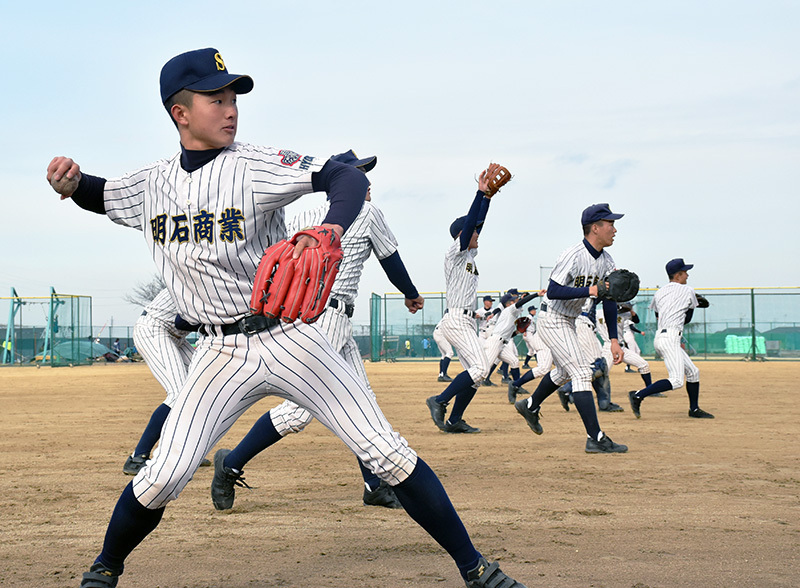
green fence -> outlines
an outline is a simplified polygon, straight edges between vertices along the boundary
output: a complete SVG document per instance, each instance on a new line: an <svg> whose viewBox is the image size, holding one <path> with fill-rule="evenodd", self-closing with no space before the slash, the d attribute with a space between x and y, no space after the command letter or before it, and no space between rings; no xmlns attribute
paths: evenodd
<svg viewBox="0 0 800 588"><path fill-rule="evenodd" d="M693 318L684 331L686 347L691 355L700 359L800 359L800 288L697 288L697 292L707 297L711 305L705 309L696 309ZM432 338L433 329L443 315L446 305L444 293L425 293L425 307L412 316L406 309L403 296L399 293L373 294L370 301L369 341L359 341L362 354L374 361L400 359L439 359L439 352ZM653 338L656 327L656 320L653 312L648 308L656 289L642 289L632 303L641 321L638 328L646 334L636 336L644 357L654 357ZM482 307L481 299L488 293L498 300L502 292L488 291L479 293L476 308ZM520 336L515 339L523 356L526 348ZM423 341L427 338L431 346L427 353L423 348ZM539 307L537 299L532 303Z"/></svg>

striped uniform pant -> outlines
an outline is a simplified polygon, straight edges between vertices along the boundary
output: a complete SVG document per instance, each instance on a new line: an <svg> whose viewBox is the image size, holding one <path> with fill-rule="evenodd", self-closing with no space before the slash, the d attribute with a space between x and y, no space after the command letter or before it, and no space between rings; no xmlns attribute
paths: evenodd
<svg viewBox="0 0 800 588"><path fill-rule="evenodd" d="M194 348L185 338L187 332L178 330L172 325L145 315L139 318L134 326L133 337L136 348L159 383L165 390L167 395L164 404L172 408L186 378L188 368L194 354Z"/></svg>
<svg viewBox="0 0 800 588"><path fill-rule="evenodd" d="M553 384L560 386L572 379L573 392L591 391L592 370L591 363L595 358L586 358L579 342L576 332L576 319L549 310L542 313L537 328L543 342L552 352L554 367L550 373Z"/></svg>
<svg viewBox="0 0 800 588"><path fill-rule="evenodd" d="M668 371L669 379L673 390L681 388L685 381L695 383L699 382L699 370L691 360L689 356L681 346L681 339L682 331L678 329L662 329L655 335L654 342L655 348L662 357Z"/></svg>
<svg viewBox="0 0 800 588"><path fill-rule="evenodd" d="M147 508L158 509L175 499L190 480L202 460L247 409L267 395L274 395L294 402L304 408L341 439L367 468L391 485L396 485L406 479L416 466L417 455L402 436L394 431L377 404L374 395L315 325L298 322L287 325L282 324L250 337L240 334L221 336L214 327L209 327L212 334L201 338L184 386L163 427L160 442L151 459L133 480L133 491L138 501Z"/></svg>
<svg viewBox="0 0 800 588"><path fill-rule="evenodd" d="M356 372L368 388L372 392L357 343L353 338L351 321L344 311L344 304L337 308L328 307L315 324L321 329L333 347ZM313 414L289 400L287 400L270 410L270 417L274 427L281 436L302 431L313 419Z"/></svg>
<svg viewBox="0 0 800 588"><path fill-rule="evenodd" d="M537 365L532 371L535 378L539 378L551 371L553 362L552 358L552 354L548 347L542 341L538 330L532 335L525 333L523 337L528 348L528 354L535 357Z"/></svg>
<svg viewBox="0 0 800 588"><path fill-rule="evenodd" d="M633 331L628 330L623 333L623 339L628 349L632 350L636 355L641 355L641 351L639 346L635 338Z"/></svg>
<svg viewBox="0 0 800 588"><path fill-rule="evenodd" d="M482 340L486 356L490 365L499 364L501 361L509 364L509 368L514 369L519 368L519 359L516 346L512 340L504 340L494 333Z"/></svg>
<svg viewBox="0 0 800 588"><path fill-rule="evenodd" d="M626 347L623 350L623 361L627 364L638 369L639 374L646 374L651 372L650 367L648 362L643 358L641 356L638 351L635 351L630 348Z"/></svg>
<svg viewBox="0 0 800 588"><path fill-rule="evenodd" d="M489 368L489 362L486 356L481 340L476 333L476 324L471 311L465 311L461 309L450 309L441 322L440 327L447 341L454 347L458 354L459 360L476 384L482 382L488 374Z"/></svg>

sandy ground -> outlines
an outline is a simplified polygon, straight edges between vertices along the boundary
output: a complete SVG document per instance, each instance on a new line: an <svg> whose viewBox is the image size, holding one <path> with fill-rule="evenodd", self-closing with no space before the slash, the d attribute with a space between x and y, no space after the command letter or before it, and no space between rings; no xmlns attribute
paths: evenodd
<svg viewBox="0 0 800 588"><path fill-rule="evenodd" d="M529 587L787 587L800 585L800 462L797 387L800 363L701 362L701 406L718 417L712 421L688 419L684 390L644 401L641 420L635 420L626 401L627 391L640 386L640 376L613 368L613 398L626 407L625 413L600 414L601 426L616 441L631 447L625 455L590 455L583 453L585 434L575 410L565 413L554 395L543 407L544 435L535 436L507 402L504 387L481 388L465 418L483 431L476 435L440 434L430 420L424 400L444 387L435 381L435 362L366 364L373 386L390 421L440 476L479 550ZM211 468L200 468L180 499L167 508L162 523L129 558L119 587L201 588L463 586L451 560L405 513L361 505L362 485L354 457L332 434L315 422L303 434L291 436L254 460L245 471L253 490L239 490L234 509L216 513L209 499ZM112 507L130 478L122 474L121 466L163 395L144 364L57 368L8 368L0 370L0 587L77 587L81 575L99 551ZM267 399L241 418L220 445L231 448L261 414L277 403ZM656 379L665 375L663 363L652 364Z"/></svg>

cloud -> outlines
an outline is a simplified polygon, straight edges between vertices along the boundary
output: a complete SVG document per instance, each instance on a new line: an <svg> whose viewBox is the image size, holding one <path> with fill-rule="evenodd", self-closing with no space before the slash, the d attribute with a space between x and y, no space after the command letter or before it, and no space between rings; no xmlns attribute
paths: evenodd
<svg viewBox="0 0 800 588"><path fill-rule="evenodd" d="M625 173L636 166L636 161L629 159L621 159L607 164L601 164L595 165L593 169L595 174L601 178L601 184L603 189L614 189L619 178Z"/></svg>

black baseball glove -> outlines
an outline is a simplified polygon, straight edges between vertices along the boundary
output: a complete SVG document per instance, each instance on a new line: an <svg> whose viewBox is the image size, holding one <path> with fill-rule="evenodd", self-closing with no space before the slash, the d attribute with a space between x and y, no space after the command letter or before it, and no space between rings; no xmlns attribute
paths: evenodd
<svg viewBox="0 0 800 588"><path fill-rule="evenodd" d="M638 293L640 281L636 273L621 268L620 270L615 270L608 275L605 280L598 283L598 299L609 299L618 302L626 302L634 298Z"/></svg>
<svg viewBox="0 0 800 588"><path fill-rule="evenodd" d="M699 294L696 294L696 298L698 303L698 308L705 308L709 307L709 303L708 299L703 296Z"/></svg>

